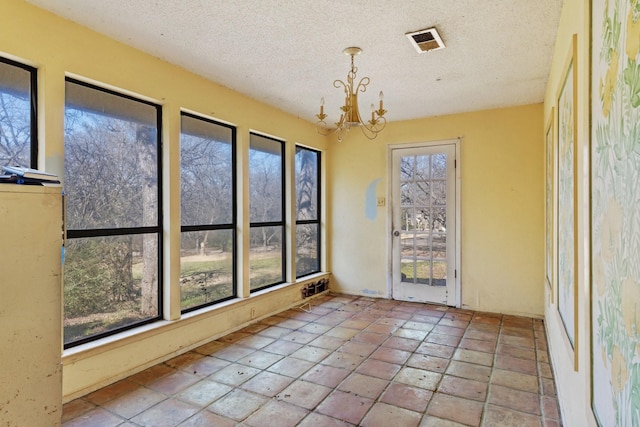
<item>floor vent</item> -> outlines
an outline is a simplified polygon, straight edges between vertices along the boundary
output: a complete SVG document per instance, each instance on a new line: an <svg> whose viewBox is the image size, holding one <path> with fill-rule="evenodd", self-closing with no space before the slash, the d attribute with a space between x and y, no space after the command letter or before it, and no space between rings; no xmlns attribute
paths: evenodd
<svg viewBox="0 0 640 427"><path fill-rule="evenodd" d="M301 288L302 298L306 298L320 293L328 290L329 286L329 279L325 278L320 280L316 282L311 282L305 285Z"/></svg>
<svg viewBox="0 0 640 427"><path fill-rule="evenodd" d="M445 47L444 43L437 30L434 26L433 28L425 29L414 32L408 33L406 35L418 53L422 53L435 50L442 49Z"/></svg>

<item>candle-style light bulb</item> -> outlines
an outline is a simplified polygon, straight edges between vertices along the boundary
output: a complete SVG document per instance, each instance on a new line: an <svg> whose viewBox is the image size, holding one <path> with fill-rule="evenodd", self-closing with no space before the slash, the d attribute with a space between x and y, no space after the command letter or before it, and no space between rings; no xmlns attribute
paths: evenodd
<svg viewBox="0 0 640 427"><path fill-rule="evenodd" d="M384 95L382 91L380 91L379 96L379 107L381 111L383 108L383 103Z"/></svg>
<svg viewBox="0 0 640 427"><path fill-rule="evenodd" d="M320 115L324 114L324 104L325 102L324 97L321 97L320 104Z"/></svg>
<svg viewBox="0 0 640 427"><path fill-rule="evenodd" d="M371 121L372 123L375 122L375 107L374 103L371 103Z"/></svg>

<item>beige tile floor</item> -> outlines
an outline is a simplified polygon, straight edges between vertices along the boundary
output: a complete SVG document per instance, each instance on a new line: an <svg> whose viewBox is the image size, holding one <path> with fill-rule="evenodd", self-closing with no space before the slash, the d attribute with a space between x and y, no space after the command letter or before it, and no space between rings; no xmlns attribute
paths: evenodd
<svg viewBox="0 0 640 427"><path fill-rule="evenodd" d="M64 405L63 426L182 426L275 426L365 426L386 427L425 426L442 427L469 426L561 426L552 370L549 361L543 320L411 303L332 294L311 300L311 307L295 308L268 318Z"/></svg>

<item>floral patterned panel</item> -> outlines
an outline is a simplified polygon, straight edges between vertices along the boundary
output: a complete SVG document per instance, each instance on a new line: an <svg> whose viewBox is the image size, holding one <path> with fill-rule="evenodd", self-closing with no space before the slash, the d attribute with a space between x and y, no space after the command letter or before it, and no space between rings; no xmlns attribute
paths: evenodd
<svg viewBox="0 0 640 427"><path fill-rule="evenodd" d="M546 141L546 180L545 203L545 219L546 229L545 236L546 274L547 284L552 288L553 252L552 248L553 240L553 153L554 146L553 141L554 124L553 120L554 114L554 108L552 108L549 123L547 124ZM551 301L553 301L553 291L551 288L550 293Z"/></svg>
<svg viewBox="0 0 640 427"><path fill-rule="evenodd" d="M558 309L572 347L575 347L575 290L575 194L575 178L574 173L575 147L574 63L572 59L567 70L558 101L558 227L558 255L557 278L558 294Z"/></svg>
<svg viewBox="0 0 640 427"><path fill-rule="evenodd" d="M640 426L640 55L640 0L593 0L592 5L592 50L592 127L591 150L592 184L592 369L592 405L597 421L603 426Z"/></svg>

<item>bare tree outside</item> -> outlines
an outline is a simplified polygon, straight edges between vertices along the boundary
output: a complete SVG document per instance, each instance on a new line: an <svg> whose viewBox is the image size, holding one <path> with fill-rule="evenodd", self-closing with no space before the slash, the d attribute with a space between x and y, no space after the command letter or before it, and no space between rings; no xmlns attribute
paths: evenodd
<svg viewBox="0 0 640 427"><path fill-rule="evenodd" d="M283 188L284 173L282 161L283 157L283 142L251 133L249 156L249 175L250 223L251 222L249 267L250 271L250 289L255 290L284 281L284 260L283 241L284 237Z"/></svg>
<svg viewBox="0 0 640 427"><path fill-rule="evenodd" d="M33 74L28 70L12 64L0 61L0 166L7 165L27 167L31 166L31 147L33 136L31 131L32 123L31 108L32 102L31 81Z"/></svg>
<svg viewBox="0 0 640 427"><path fill-rule="evenodd" d="M140 176L142 181L142 198L143 224L158 224L158 191L157 156L157 135L156 128L139 124L136 129L136 140L140 148L137 152ZM141 284L141 315L146 316L154 316L159 312L158 277L158 260L159 254L158 239L152 235L143 235L142 248L143 268Z"/></svg>
<svg viewBox="0 0 640 427"><path fill-rule="evenodd" d="M401 258L402 280L406 281L440 286L445 284L446 272L446 184L447 158L445 154L436 154L432 155L408 156L402 158L400 165L401 229Z"/></svg>
<svg viewBox="0 0 640 427"><path fill-rule="evenodd" d="M256 150L250 150L250 221L253 223L262 223L282 220L282 193L281 158L279 154L266 153ZM266 250L270 245L279 243L271 241L278 232L268 227L262 227L258 240L253 240L252 245L260 245Z"/></svg>
<svg viewBox="0 0 640 427"><path fill-rule="evenodd" d="M158 145L157 106L126 98L83 84L68 80L66 85L67 103L65 111L65 178L67 237L64 268L64 328L66 344L156 318L160 315L159 290L159 253L160 243Z"/></svg>
<svg viewBox="0 0 640 427"><path fill-rule="evenodd" d="M296 276L299 277L320 271L319 258L319 181L319 169L320 153L316 151L297 146L295 160L296 180Z"/></svg>
<svg viewBox="0 0 640 427"><path fill-rule="evenodd" d="M234 219L234 177L233 152L235 143L234 128L183 113L181 131L181 272L180 281L182 310L189 310L229 298L235 296L234 279L234 260L235 256L234 237L235 230Z"/></svg>

